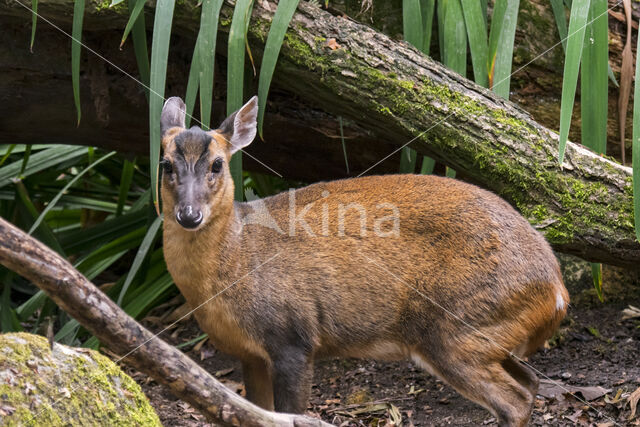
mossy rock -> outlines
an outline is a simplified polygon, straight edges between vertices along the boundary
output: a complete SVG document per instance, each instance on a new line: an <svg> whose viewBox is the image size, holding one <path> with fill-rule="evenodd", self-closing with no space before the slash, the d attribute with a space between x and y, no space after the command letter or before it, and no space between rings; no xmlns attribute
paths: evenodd
<svg viewBox="0 0 640 427"><path fill-rule="evenodd" d="M114 363L106 357L92 350L74 348L55 343L52 351L45 337L24 333L0 334L0 426L74 426L79 425L140 426L161 426L160 421L139 386Z"/></svg>

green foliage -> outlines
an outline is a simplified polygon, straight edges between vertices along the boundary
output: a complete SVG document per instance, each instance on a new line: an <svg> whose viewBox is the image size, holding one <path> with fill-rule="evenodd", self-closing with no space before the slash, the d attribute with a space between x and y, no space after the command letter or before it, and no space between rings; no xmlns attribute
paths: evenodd
<svg viewBox="0 0 640 427"><path fill-rule="evenodd" d="M131 31L134 25L138 20L144 7L145 1L143 0L132 0L129 2L130 8L130 16L126 25L125 28L120 45L121 49L124 44L130 31ZM112 6L114 5L112 2Z"/></svg>
<svg viewBox="0 0 640 427"><path fill-rule="evenodd" d="M198 68L200 95L201 126L208 130L210 125L213 97L214 65L218 23L219 15L222 4L222 0L204 0L202 7L202 11L200 28L197 45L198 53Z"/></svg>
<svg viewBox="0 0 640 427"><path fill-rule="evenodd" d="M572 5L568 34L563 80L560 123L559 158L560 165L563 162L565 149L569 131L574 102L581 57L583 49L587 18L589 11L589 0L575 0Z"/></svg>
<svg viewBox="0 0 640 427"><path fill-rule="evenodd" d="M432 25L434 9L434 1L404 0L402 9L403 17L403 27L404 37L406 41L422 51L423 53L428 54ZM409 147L404 147L401 151L399 173L414 173L418 156L417 152Z"/></svg>
<svg viewBox="0 0 640 427"><path fill-rule="evenodd" d="M633 184L634 210L634 220L636 236L637 240L640 241L640 83L640 55L636 55L635 83L634 92L633 122L632 149ZM639 36L637 48L640 48L640 38Z"/></svg>
<svg viewBox="0 0 640 427"><path fill-rule="evenodd" d="M33 233L34 230L37 229L40 224L45 217L48 212L54 207L63 194L81 178L94 167L103 161L116 154L115 152L111 152L97 160L89 165L69 181L54 197L47 205L42 211L29 230L29 234Z"/></svg>
<svg viewBox="0 0 640 427"><path fill-rule="evenodd" d="M466 76L467 56L467 37L464 18L461 4L461 0L439 0L439 5L442 3L439 13L438 19L443 21L442 27L443 49L441 55L446 66L464 76Z"/></svg>
<svg viewBox="0 0 640 427"><path fill-rule="evenodd" d="M33 52L33 46L35 38L37 21L38 0L32 0L32 29L30 43L30 51Z"/></svg>
<svg viewBox="0 0 640 427"><path fill-rule="evenodd" d="M582 53L581 78L581 108L582 144L601 154L606 154L608 97L608 27L607 0L591 0Z"/></svg>
<svg viewBox="0 0 640 427"><path fill-rule="evenodd" d="M281 0L274 15L265 46L262 62L260 70L258 93L259 110L258 111L258 131L261 138L263 138L263 125L264 115L266 108L266 102L271 82L283 40L289 24L298 5L299 0Z"/></svg>
<svg viewBox="0 0 640 427"><path fill-rule="evenodd" d="M15 161L5 166L0 169L0 188L10 184L15 179L28 177L42 171L50 169L69 160L75 159L86 154L86 148L77 146L56 145L40 151L31 157L25 152L22 158ZM23 167L25 164L24 159L29 159L28 168Z"/></svg>
<svg viewBox="0 0 640 427"><path fill-rule="evenodd" d="M519 0L496 0L491 21L492 23L489 36L489 84L493 91L506 99L509 98L512 57L519 4Z"/></svg>
<svg viewBox="0 0 640 427"><path fill-rule="evenodd" d="M581 110L582 144L590 148L597 153L606 155L607 131L608 92L608 17L607 10L608 6L606 0L591 0L587 25L585 34L580 71L581 71ZM600 300L603 301L602 286L602 265L595 263L592 267L592 275L594 287Z"/></svg>
<svg viewBox="0 0 640 427"><path fill-rule="evenodd" d="M80 64L81 50L81 39L83 22L85 5L85 0L75 0L74 7L72 30L71 59L72 77L72 81L74 100L77 112L77 124L79 125L81 117L80 90L79 85Z"/></svg>
<svg viewBox="0 0 640 427"><path fill-rule="evenodd" d="M421 4L419 0L403 0L402 6L404 39L409 43L421 50L424 46L425 31L425 27L422 20Z"/></svg>
<svg viewBox="0 0 640 427"><path fill-rule="evenodd" d="M562 0L550 0L560 39L564 50L566 51L566 44L567 36L568 32L566 22L566 18L564 5Z"/></svg>
<svg viewBox="0 0 640 427"><path fill-rule="evenodd" d="M229 115L238 110L243 105L243 94L245 63L245 57L246 33L253 4L253 0L238 0L235 6L231 25L229 33L227 71L227 76L234 76L227 80L227 114ZM238 151L232 157L230 163L230 167L235 186L235 199L240 201L244 200L242 173L242 152Z"/></svg>
<svg viewBox="0 0 640 427"><path fill-rule="evenodd" d="M164 94L172 20L175 2L171 0L158 0L156 7L152 45L150 73L149 121L150 125L150 160L149 164L151 183L151 191L154 205L159 213L158 198L158 173L161 139L159 122L164 101Z"/></svg>
<svg viewBox="0 0 640 427"><path fill-rule="evenodd" d="M340 134L343 151L344 158L345 162L347 176L348 175L350 174L349 167L347 152L346 147L346 142L344 136L343 123L342 116L339 116L339 124Z"/></svg>
<svg viewBox="0 0 640 427"><path fill-rule="evenodd" d="M117 304L121 305L124 298L130 286L138 271L149 254L159 234L160 227L162 224L162 217L158 216L153 221L145 235L132 264L128 272L123 286L118 297Z"/></svg>
<svg viewBox="0 0 640 427"><path fill-rule="evenodd" d="M122 214L130 188L133 177L135 164L135 159L133 162L125 159L122 171L119 188L119 194L116 211L116 216L120 216Z"/></svg>
<svg viewBox="0 0 640 427"><path fill-rule="evenodd" d="M488 78L488 51L487 28L485 18L479 2L473 1L469 2L461 1L464 15L464 21L466 26L471 54L475 82L484 87L488 87L489 83Z"/></svg>
<svg viewBox="0 0 640 427"><path fill-rule="evenodd" d="M418 156L416 151L407 147L406 147L401 150L401 157L399 171L401 173L414 173L417 161Z"/></svg>
<svg viewBox="0 0 640 427"><path fill-rule="evenodd" d="M157 239L162 219L152 213L150 191L144 189L148 184L148 176L142 174L132 163L113 152L105 153L98 150L89 157L87 147L35 145L31 147L33 153L27 158L28 147L22 145L0 146L0 153L9 153L6 166L0 168L0 175L5 177L4 186L0 192L0 212L22 229L27 230L62 255L74 260L73 265L90 280L105 281L99 277L106 271L121 277L108 291L108 295L135 317L143 315L155 304L176 292L163 260L161 248L157 249ZM77 345L92 337L74 320L70 319L53 305L44 293L24 279L0 268L0 276L2 287L0 325L3 331L20 330L21 324L31 331L37 331L41 322L48 316L56 319L56 339L62 342Z"/></svg>
<svg viewBox="0 0 640 427"><path fill-rule="evenodd" d="M424 29L423 38L423 44L419 49L424 53L429 55L432 33L432 29L433 19L435 8L435 4L436 0L420 0L420 10L422 18L422 25Z"/></svg>

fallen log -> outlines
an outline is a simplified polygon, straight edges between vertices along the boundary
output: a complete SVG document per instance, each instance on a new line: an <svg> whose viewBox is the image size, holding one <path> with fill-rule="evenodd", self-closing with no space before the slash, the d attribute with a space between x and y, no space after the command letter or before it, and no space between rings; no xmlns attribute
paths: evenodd
<svg viewBox="0 0 640 427"><path fill-rule="evenodd" d="M343 16L335 16L311 4L302 1L287 33L276 72L274 84L291 92L311 104L349 119L395 147L388 155L374 161L362 172L375 173L385 157L398 157L400 148L409 141L411 147L465 173L471 180L503 196L546 236L555 249L577 255L588 260L638 268L640 264L640 245L634 236L630 169L594 154L576 144L568 143L563 166L557 163L557 135L534 121L528 113L451 71L410 47ZM258 63L276 4L265 0L255 4L249 35L254 57ZM113 28L115 22L125 22L126 12L117 8L105 10L93 2L87 5L85 28ZM41 0L38 10L45 15L68 26L73 0ZM177 9L174 21L174 34L193 34L199 15L189 2ZM0 15L29 18L29 12L12 0L1 0ZM228 32L233 7L226 3L222 11L220 34ZM279 154L275 140L270 156L260 159L266 163ZM220 38L220 54L225 52L224 36ZM297 158L288 158L286 162L295 163Z"/></svg>
<svg viewBox="0 0 640 427"><path fill-rule="evenodd" d="M254 405L224 386L188 357L147 330L128 315L65 260L41 243L0 218L0 264L27 278L39 287L57 304L132 366L152 377L158 382L168 386L176 396L191 404L210 420L225 426L263 426L267 425L282 426L329 426L321 420L299 415L270 412ZM66 400L60 399L58 404L64 405Z"/></svg>

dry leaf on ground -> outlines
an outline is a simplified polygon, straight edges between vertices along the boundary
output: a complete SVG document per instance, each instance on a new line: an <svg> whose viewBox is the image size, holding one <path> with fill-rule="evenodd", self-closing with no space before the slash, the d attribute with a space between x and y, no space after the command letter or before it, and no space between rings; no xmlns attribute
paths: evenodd
<svg viewBox="0 0 640 427"><path fill-rule="evenodd" d="M640 387L637 389L629 396L628 401L630 405L631 411L630 417L629 418L630 420L634 418L635 416L638 402L640 399Z"/></svg>
<svg viewBox="0 0 640 427"><path fill-rule="evenodd" d="M599 386L590 386L584 387L567 385L557 381L542 379L540 382L540 386L537 394L538 394L546 398L553 398L557 399L566 394L574 394L579 393L583 396L585 400L590 401L597 399L612 391L611 389L606 389Z"/></svg>
<svg viewBox="0 0 640 427"><path fill-rule="evenodd" d="M625 320L633 318L637 318L640 317L640 308L636 307L632 305L630 305L622 311L622 319L620 320Z"/></svg>

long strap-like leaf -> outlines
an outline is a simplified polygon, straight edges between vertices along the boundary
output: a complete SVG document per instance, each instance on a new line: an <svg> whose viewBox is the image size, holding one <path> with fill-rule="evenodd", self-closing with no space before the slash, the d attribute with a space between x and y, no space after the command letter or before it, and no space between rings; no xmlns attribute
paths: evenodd
<svg viewBox="0 0 640 427"><path fill-rule="evenodd" d="M125 159L122 169L120 182L119 191L118 201L115 214L116 216L120 216L124 210L124 208L131 185L134 173L135 167L135 157L132 162L127 159Z"/></svg>
<svg viewBox="0 0 640 427"><path fill-rule="evenodd" d="M158 165L160 153L161 138L159 122L164 101L164 93L166 78L169 45L175 0L158 0L155 13L151 60L150 77L149 121L150 127L150 167L151 187L154 205L159 215L158 196Z"/></svg>
<svg viewBox="0 0 640 427"><path fill-rule="evenodd" d="M422 20L421 5L419 0L403 0L402 4L403 24L403 29L404 39L409 43L419 49L423 46L424 37L423 34L424 33Z"/></svg>
<svg viewBox="0 0 640 427"><path fill-rule="evenodd" d="M568 35L563 77L563 81L561 105L559 150L559 162L562 164L569 131L574 102L581 57L582 53L587 19L590 1L588 0L574 0L572 5Z"/></svg>
<svg viewBox="0 0 640 427"><path fill-rule="evenodd" d="M238 0L235 7L230 28L228 40L227 85L227 114L231 114L240 108L243 102L246 31L253 3L253 0ZM230 168L235 187L235 191L234 195L236 200L243 200L244 196L242 173L242 160L241 151L239 151L232 156L230 163Z"/></svg>
<svg viewBox="0 0 640 427"><path fill-rule="evenodd" d="M582 144L601 154L606 154L608 98L608 27L607 0L591 0L589 15L589 20L586 30L580 70L581 74L581 114Z"/></svg>
<svg viewBox="0 0 640 427"><path fill-rule="evenodd" d="M640 55L636 54L636 61L635 82L634 93L633 127L632 140L632 156L633 178L634 217L636 237L640 242ZM640 37L638 37L637 48L640 48Z"/></svg>
<svg viewBox="0 0 640 427"><path fill-rule="evenodd" d="M512 65L514 40L519 6L519 0L496 0L494 11L491 22L489 49L489 82L490 86L494 92L506 99L509 99L511 69Z"/></svg>
<svg viewBox="0 0 640 427"><path fill-rule="evenodd" d="M402 6L403 22L403 29L404 39L415 47L419 49L423 48L425 38L424 27L422 20L421 2L418 0L403 0ZM404 147L401 151L399 170L400 173L414 173L417 160L417 152L409 147Z"/></svg>
<svg viewBox="0 0 640 427"><path fill-rule="evenodd" d="M214 66L218 22L220 10L222 6L223 0L204 0L202 10L199 36L197 48L199 51L198 55L199 67L200 105L201 123L204 128L209 128L210 124L213 98Z"/></svg>
<svg viewBox="0 0 640 427"><path fill-rule="evenodd" d="M77 112L77 124L79 125L81 117L80 90L79 85L80 62L81 52L81 39L85 6L85 0L75 0L72 30L71 60L72 70L72 83L74 99Z"/></svg>
<svg viewBox="0 0 640 427"><path fill-rule="evenodd" d="M35 37L37 21L38 0L32 0L32 29L30 43L30 51L33 52L33 46Z"/></svg>
<svg viewBox="0 0 640 427"><path fill-rule="evenodd" d="M135 277L144 260L151 249L158 235L158 232L162 223L162 217L157 216L147 231L145 236L137 252L133 262L125 280L125 282L120 292L116 303L120 306L128 290L131 283Z"/></svg>
<svg viewBox="0 0 640 427"><path fill-rule="evenodd" d="M147 45L146 26L144 13L139 13L133 24L131 31L135 55L140 77L145 86L144 91L148 101L149 98L149 92L148 88L150 81L150 67L148 50ZM129 11L133 14L134 10L141 4L145 4L145 0L129 0Z"/></svg>
<svg viewBox="0 0 640 427"><path fill-rule="evenodd" d="M273 18L265 46L264 53L260 69L258 92L258 131L261 138L263 137L263 123L266 106L266 102L270 85L280 51L287 29L300 0L281 0L278 5L276 12Z"/></svg>
<svg viewBox="0 0 640 427"><path fill-rule="evenodd" d="M130 5L134 5L130 9L130 15L123 34L120 45L121 49L124 44L126 40L129 33L133 27L143 9L146 0L132 0Z"/></svg>
<svg viewBox="0 0 640 427"><path fill-rule="evenodd" d="M562 0L550 0L557 28L563 48L566 52L566 45L567 33L568 33L566 21L565 8Z"/></svg>
<svg viewBox="0 0 640 427"><path fill-rule="evenodd" d="M421 48L420 46L420 50L427 55L429 55L431 39L432 31L433 18L435 9L435 0L420 0L420 9L422 17L423 39L423 43Z"/></svg>
<svg viewBox="0 0 640 427"><path fill-rule="evenodd" d="M608 29L607 0L591 0L581 62L581 126L582 144L601 154L606 154L607 130L608 94ZM592 263L592 279L599 299L603 302L602 284L602 265L598 263Z"/></svg>
<svg viewBox="0 0 640 427"><path fill-rule="evenodd" d="M185 117L185 125L189 127L194 109L196 97L198 92L200 82L200 78L199 64L201 63L199 57L200 50L199 45L201 36L199 34L196 40L191 62L187 85L185 97L186 112Z"/></svg>
<svg viewBox="0 0 640 427"><path fill-rule="evenodd" d="M487 29L480 3L476 1L462 1L462 8L464 15L465 26L466 26L471 54L475 82L485 87L488 87L488 50Z"/></svg>
<svg viewBox="0 0 640 427"><path fill-rule="evenodd" d="M467 37L463 12L460 0L445 0L444 9L444 19L443 34L444 40L443 63L449 68L466 77L467 53Z"/></svg>

